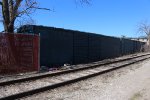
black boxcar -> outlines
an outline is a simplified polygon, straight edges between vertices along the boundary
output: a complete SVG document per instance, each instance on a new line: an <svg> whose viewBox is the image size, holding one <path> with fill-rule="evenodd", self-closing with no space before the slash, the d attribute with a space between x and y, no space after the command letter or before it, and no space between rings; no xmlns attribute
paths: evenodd
<svg viewBox="0 0 150 100"><path fill-rule="evenodd" d="M140 52L141 49L144 44L144 43L127 39L113 37L101 35L99 34L84 32L77 31L64 29L60 28L49 27L32 25L24 25L17 30L18 33L31 34L40 34L40 64L43 66L59 66L65 64L65 63L72 64L87 63L101 60L120 56L137 52Z"/></svg>

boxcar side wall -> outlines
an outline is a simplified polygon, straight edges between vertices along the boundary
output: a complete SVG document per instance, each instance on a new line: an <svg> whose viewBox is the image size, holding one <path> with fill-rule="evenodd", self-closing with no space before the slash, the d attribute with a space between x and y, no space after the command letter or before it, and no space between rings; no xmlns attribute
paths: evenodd
<svg viewBox="0 0 150 100"><path fill-rule="evenodd" d="M73 49L74 47L73 53L73 57L74 61L73 62L74 64L81 63L88 63L88 59L89 49L89 35L87 34L85 34L81 32L81 33L78 32L74 32L73 35Z"/></svg>
<svg viewBox="0 0 150 100"><path fill-rule="evenodd" d="M23 28L20 28L18 32L21 33L33 34L32 33L36 34L40 33L40 62L42 66L58 66L62 65L66 63L73 64L87 63L101 60L109 58L112 58L128 54L137 53L135 52L140 52L142 47L144 44L144 43L137 41L130 40L128 39L118 38L107 36L96 34L91 33L83 32L68 30L57 28L48 27L40 26L31 25L27 26L23 26Z"/></svg>
<svg viewBox="0 0 150 100"><path fill-rule="evenodd" d="M105 36L101 36L101 46L100 44L101 48L101 59L111 58L120 56L120 51L121 53L120 48L120 39L118 38L111 37Z"/></svg>
<svg viewBox="0 0 150 100"><path fill-rule="evenodd" d="M73 34L66 32L62 32L58 30L59 31L55 30L52 30L44 28L40 29L38 29L40 28L36 29L38 33L40 33L41 38L40 36L41 41L40 46L41 46L40 49L41 65L48 66L56 66L63 65L65 63L72 63L73 57Z"/></svg>
<svg viewBox="0 0 150 100"><path fill-rule="evenodd" d="M96 61L101 59L101 36L99 35L93 34L89 34L89 51L88 58L89 62L91 62Z"/></svg>

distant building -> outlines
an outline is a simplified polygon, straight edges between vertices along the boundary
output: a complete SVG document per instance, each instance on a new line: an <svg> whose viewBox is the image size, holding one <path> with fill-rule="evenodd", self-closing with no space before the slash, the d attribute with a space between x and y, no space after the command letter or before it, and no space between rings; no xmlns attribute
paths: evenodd
<svg viewBox="0 0 150 100"><path fill-rule="evenodd" d="M137 38L129 38L132 40L140 41L141 42L145 42L148 46L149 44L149 40L145 37L141 37Z"/></svg>

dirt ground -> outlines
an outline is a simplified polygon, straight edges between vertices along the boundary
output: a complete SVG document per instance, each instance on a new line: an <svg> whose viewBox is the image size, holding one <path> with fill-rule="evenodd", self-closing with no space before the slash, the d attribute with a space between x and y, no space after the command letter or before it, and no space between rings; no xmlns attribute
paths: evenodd
<svg viewBox="0 0 150 100"><path fill-rule="evenodd" d="M141 63L123 68L116 71L111 72L106 74L95 77L79 82L66 86L62 87L52 90L41 93L37 95L37 94L27 98L23 98L26 100L150 100L150 60L148 60Z"/></svg>

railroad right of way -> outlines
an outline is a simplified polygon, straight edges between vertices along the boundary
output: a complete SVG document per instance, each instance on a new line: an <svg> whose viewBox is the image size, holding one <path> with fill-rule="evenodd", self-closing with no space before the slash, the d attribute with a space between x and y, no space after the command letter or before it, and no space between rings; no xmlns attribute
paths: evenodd
<svg viewBox="0 0 150 100"><path fill-rule="evenodd" d="M2 82L0 84L0 92L1 90L0 99L3 100L9 100L16 99L24 97L35 94L41 92L51 89L53 89L62 86L72 83L82 80L92 77L109 72L120 68L125 67L129 65L134 64L136 63L150 58L150 54L149 53L145 53L137 56L128 57L124 59L120 59L103 63L99 63L99 64L96 63L91 66L74 69L70 70L62 71L54 73L48 74L44 74L42 75L25 78L13 80Z"/></svg>

